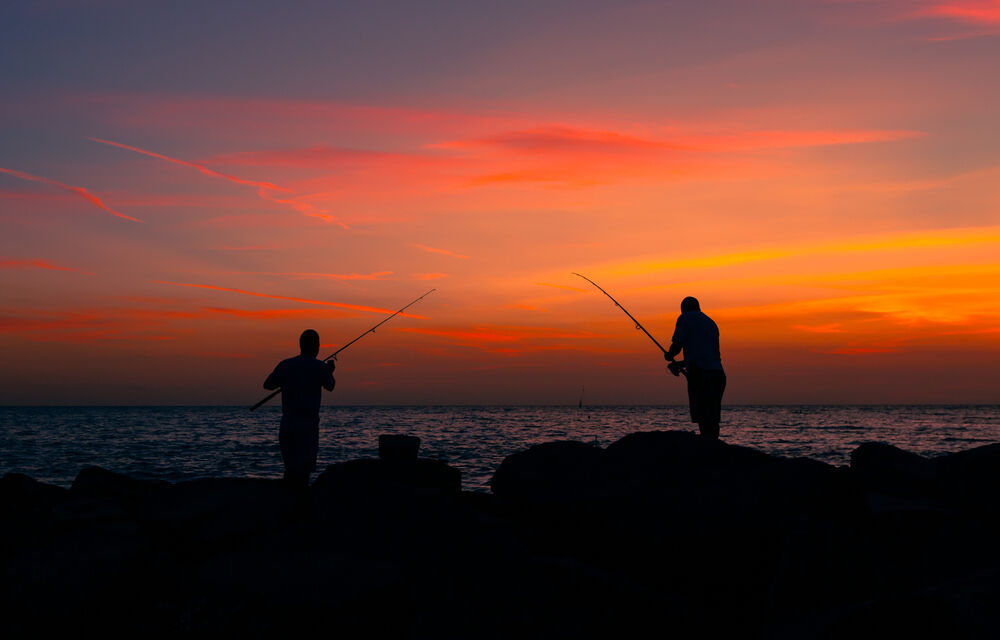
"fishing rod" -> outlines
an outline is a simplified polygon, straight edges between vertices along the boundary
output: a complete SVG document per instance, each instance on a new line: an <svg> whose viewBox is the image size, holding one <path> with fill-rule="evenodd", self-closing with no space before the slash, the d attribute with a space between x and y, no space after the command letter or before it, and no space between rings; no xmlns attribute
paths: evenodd
<svg viewBox="0 0 1000 640"><path fill-rule="evenodd" d="M636 329L642 330L649 338L664 354L671 362L670 368L675 377L679 373L675 373L673 369L675 362L673 358L669 358L668 352L642 325L639 321L612 296L595 282L579 273L573 272L571 273L586 280L603 293L635 323ZM682 366L678 366L678 371L687 375Z"/></svg>
<svg viewBox="0 0 1000 640"><path fill-rule="evenodd" d="M609 294L604 289L588 278L578 273L573 272L572 274L581 277L589 282L603 293L610 299L635 323L636 329L642 330L665 355L668 351L642 326L640 322L613 297Z"/></svg>
<svg viewBox="0 0 1000 640"><path fill-rule="evenodd" d="M393 313L369 329L335 351L329 356L323 359L323 363L335 358L338 354L365 336L369 333L374 333L377 328L419 301L437 289L432 289L427 292ZM266 403L281 392L280 386L279 388L252 406L249 410L253 411Z"/></svg>

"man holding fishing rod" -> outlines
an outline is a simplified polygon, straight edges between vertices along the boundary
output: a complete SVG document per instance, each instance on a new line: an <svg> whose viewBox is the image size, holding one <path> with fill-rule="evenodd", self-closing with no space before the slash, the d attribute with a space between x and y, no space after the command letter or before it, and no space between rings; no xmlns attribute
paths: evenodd
<svg viewBox="0 0 1000 640"><path fill-rule="evenodd" d="M336 362L332 359L325 362L318 359L320 343L319 335L315 330L307 329L299 337L300 355L282 360L264 382L263 387L269 390L282 389L282 415L279 434L280 448L285 467L284 480L293 488L303 490L308 486L311 472L315 469L318 451L319 423L319 413L322 389L332 391L335 386L334 371Z"/></svg>
<svg viewBox="0 0 1000 640"><path fill-rule="evenodd" d="M671 363L668 368L676 377L683 371L687 378L691 420L697 423L702 436L718 439L721 419L721 402L726 384L726 377L721 361L718 326L712 319L701 311L699 301L693 297L685 297L681 303L681 314L677 319L671 345L663 357ZM683 349L684 361L679 363L673 360Z"/></svg>
<svg viewBox="0 0 1000 640"><path fill-rule="evenodd" d="M637 330L641 330L662 352L665 359L669 361L668 369L675 377L684 374L687 380L691 420L698 424L701 435L718 440L721 417L721 401L726 385L726 377L722 367L719 343L719 331L715 322L700 310L700 304L695 297L686 297L681 303L681 315L677 320L670 348L666 350L625 307L595 282L584 275L574 272L573 274L587 281L603 293L634 322ZM683 349L685 361L673 360Z"/></svg>
<svg viewBox="0 0 1000 640"><path fill-rule="evenodd" d="M252 412L277 395L282 394L282 416L279 438L280 447L285 466L284 480L290 485L303 491L308 487L310 474L315 469L318 450L318 427L322 388L332 391L335 385L333 374L337 355L436 290L432 289L391 314L322 360L317 359L320 344L318 332L311 329L304 331L299 338L301 355L281 361L263 384L264 388L273 392L249 408Z"/></svg>

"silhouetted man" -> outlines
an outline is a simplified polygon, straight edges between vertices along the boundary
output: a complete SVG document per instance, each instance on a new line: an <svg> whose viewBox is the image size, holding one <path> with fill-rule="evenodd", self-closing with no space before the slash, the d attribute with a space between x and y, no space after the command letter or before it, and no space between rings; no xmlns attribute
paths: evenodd
<svg viewBox="0 0 1000 640"><path fill-rule="evenodd" d="M315 330L309 329L302 333L299 339L301 355L281 361L264 382L264 388L270 390L282 388L282 414L279 435L280 448L285 467L284 480L294 487L303 489L308 486L310 473L315 469L318 450L318 429L322 387L331 392L335 386L333 374L335 367L334 361L323 362L317 359L320 343L318 334Z"/></svg>
<svg viewBox="0 0 1000 640"><path fill-rule="evenodd" d="M681 303L681 314L677 320L671 346L664 357L671 362L670 370L677 376L682 369L678 365L682 364L687 378L691 420L699 425L701 435L715 439L719 438L719 428L721 416L721 402L726 384L726 376L722 366L719 342L719 331L715 322L700 310L700 304L695 297L686 297ZM684 363L674 363L674 357L683 350Z"/></svg>

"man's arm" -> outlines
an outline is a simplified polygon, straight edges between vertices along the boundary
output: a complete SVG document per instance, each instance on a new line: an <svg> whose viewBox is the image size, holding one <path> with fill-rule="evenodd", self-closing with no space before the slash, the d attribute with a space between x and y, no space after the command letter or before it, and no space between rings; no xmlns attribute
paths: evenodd
<svg viewBox="0 0 1000 640"><path fill-rule="evenodd" d="M336 383L335 378L332 376L336 366L334 360L329 360L324 363L325 367L324 366L325 376L323 382L323 387L328 391L333 391Z"/></svg>
<svg viewBox="0 0 1000 640"><path fill-rule="evenodd" d="M685 342L686 334L685 327L681 322L682 317L678 317L675 326L675 330L672 338L672 342L669 348L664 354L665 360L672 361L680 353L683 348L683 343Z"/></svg>
<svg viewBox="0 0 1000 640"><path fill-rule="evenodd" d="M672 342L667 352L664 353L665 360L673 361L675 357L682 351L683 345L677 342Z"/></svg>
<svg viewBox="0 0 1000 640"><path fill-rule="evenodd" d="M277 389L281 386L280 363L267 378L263 384L264 389L271 390Z"/></svg>

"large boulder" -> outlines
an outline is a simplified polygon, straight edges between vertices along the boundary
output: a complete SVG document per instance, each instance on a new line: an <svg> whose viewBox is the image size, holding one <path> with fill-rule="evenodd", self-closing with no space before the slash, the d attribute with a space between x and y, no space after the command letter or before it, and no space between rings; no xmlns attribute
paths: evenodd
<svg viewBox="0 0 1000 640"><path fill-rule="evenodd" d="M942 456L936 458L938 482L943 499L949 504L974 511L990 513L995 515L1000 514L1000 459L1000 442Z"/></svg>
<svg viewBox="0 0 1000 640"><path fill-rule="evenodd" d="M415 490L425 490L457 493L461 491L461 472L443 461L431 459L418 459L412 462L369 459L361 459L330 465L319 475L310 488L310 493L314 495L333 493L343 494L347 493L364 495L368 493L403 492Z"/></svg>
<svg viewBox="0 0 1000 640"><path fill-rule="evenodd" d="M33 511L37 509L46 509L56 504L66 501L69 497L68 491L61 487L40 482L26 475L18 473L7 473L0 480L0 513Z"/></svg>
<svg viewBox="0 0 1000 640"><path fill-rule="evenodd" d="M284 524L298 514L301 499L280 480L233 478L207 478L176 483L162 488L136 511L153 534L171 536L180 541L199 544L226 543Z"/></svg>
<svg viewBox="0 0 1000 640"><path fill-rule="evenodd" d="M170 485L167 481L138 479L127 475L111 471L100 467L92 466L81 470L72 484L70 491L73 498L110 498L130 500L144 500L160 489Z"/></svg>
<svg viewBox="0 0 1000 640"><path fill-rule="evenodd" d="M719 484L730 484L734 477L758 470L774 462L775 458L753 449L732 445L685 431L649 431L629 434L607 447L601 460L601 489L615 494L645 494L677 489L699 489Z"/></svg>
<svg viewBox="0 0 1000 640"><path fill-rule="evenodd" d="M560 441L534 445L526 450L512 454L504 459L491 480L491 489L498 497L520 501L544 502L576 499L592 495L594 491L602 455L601 447L574 441Z"/></svg>
<svg viewBox="0 0 1000 640"><path fill-rule="evenodd" d="M850 457L850 468L865 490L905 498L917 498L929 496L933 490L936 476L935 461L916 454L885 443L877 442L866 442L853 450Z"/></svg>

